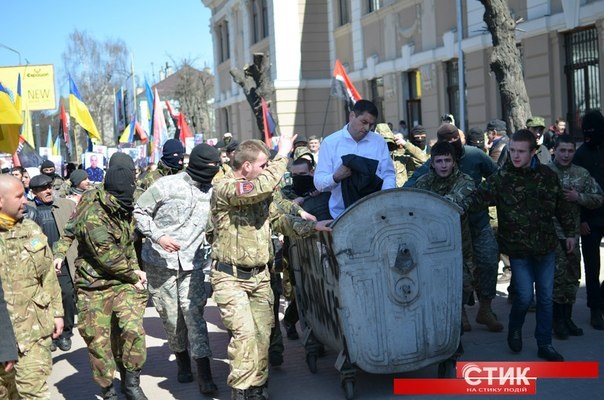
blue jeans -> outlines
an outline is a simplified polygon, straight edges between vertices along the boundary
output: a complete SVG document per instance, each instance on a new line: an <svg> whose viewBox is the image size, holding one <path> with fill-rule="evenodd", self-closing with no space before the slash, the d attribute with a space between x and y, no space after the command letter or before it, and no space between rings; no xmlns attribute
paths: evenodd
<svg viewBox="0 0 604 400"><path fill-rule="evenodd" d="M555 250L543 256L530 256L526 258L509 258L512 272L512 283L515 290L515 295L509 317L509 329L521 329L524 323L526 314L533 297L533 287L536 293L536 323L535 336L538 346L552 344L552 329L553 307L552 295L554 283L555 261Z"/></svg>

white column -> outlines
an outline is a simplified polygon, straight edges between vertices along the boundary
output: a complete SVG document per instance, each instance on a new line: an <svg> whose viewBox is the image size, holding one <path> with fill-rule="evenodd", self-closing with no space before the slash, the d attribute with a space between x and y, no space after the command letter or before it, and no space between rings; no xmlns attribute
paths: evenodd
<svg viewBox="0 0 604 400"><path fill-rule="evenodd" d="M353 59L354 71L362 70L364 66L364 38L361 20L363 13L363 5L362 0L351 0L351 16Z"/></svg>
<svg viewBox="0 0 604 400"><path fill-rule="evenodd" d="M269 20L273 22L274 32L271 32L271 58L274 68L273 76L274 80L279 82L288 86L293 84L297 86L300 79L301 63L301 40L299 14L299 8L297 2L289 1L283 1L277 0L272 2L272 9L273 15Z"/></svg>

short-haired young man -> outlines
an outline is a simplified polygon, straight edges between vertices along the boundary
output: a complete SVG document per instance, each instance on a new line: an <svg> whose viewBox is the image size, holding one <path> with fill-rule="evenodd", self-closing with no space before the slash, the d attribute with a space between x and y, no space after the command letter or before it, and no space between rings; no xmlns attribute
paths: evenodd
<svg viewBox="0 0 604 400"><path fill-rule="evenodd" d="M267 266L272 256L271 228L286 235L305 236L316 230L331 230L327 226L330 221L313 222L282 212L273 203L274 190L287 168L289 154L296 136L280 136L278 154L269 164L269 150L260 140L248 140L241 143L235 152L232 161L233 170L228 172L223 179L216 183L211 199L211 215L214 231L212 246L213 269L211 273L211 281L214 292L214 299L219 309L223 323L231 334L228 350L231 371L226 381L232 389L232 399L265 399L268 370L268 355L271 331L274 321L272 305L273 295L270 285L270 274Z"/></svg>
<svg viewBox="0 0 604 400"><path fill-rule="evenodd" d="M415 185L416 188L431 191L458 205L463 204L463 200L473 192L475 188L474 182L472 178L458 169L455 148L448 142L437 142L431 149L431 163L429 172L419 178ZM463 262L463 300L462 304L466 304L473 291L472 282L472 272L473 268L472 263L473 254L472 247L472 239L469 222L467 214L463 214L461 218ZM464 308L462 308L463 312L462 316L463 330L468 331L472 329L468 319Z"/></svg>
<svg viewBox="0 0 604 400"><path fill-rule="evenodd" d="M554 160L547 165L558 175L565 198L570 204L566 212L572 216L577 232L580 226L581 207L592 210L601 206L604 200L602 190L596 181L585 168L572 164L576 149L576 143L570 135L560 135L555 137L554 150ZM575 302L581 276L581 255L577 246L572 253L565 252L563 246L558 246L556 250L556 270L554 282L553 302L553 326L554 332L559 339L566 339L570 336L583 336L583 330L577 327L572 320L572 309ZM558 223L556 220L557 235L561 242L565 239Z"/></svg>
<svg viewBox="0 0 604 400"><path fill-rule="evenodd" d="M556 175L551 169L533 160L537 148L536 137L529 130L520 130L513 134L509 146L510 161L483 182L469 199L466 208L484 208L491 204L496 205L499 223L497 236L501 252L509 255L512 271L512 281L516 293L509 316L508 345L513 352L520 352L522 348L522 327L533 296L533 285L536 291L536 317L537 323L535 332L538 348L538 356L549 361L561 361L565 359L552 347L552 294L554 283L555 259L555 251L558 241L552 218L556 217L560 223L564 232L565 250L570 253L575 249L577 231L571 215L567 211L569 206Z"/></svg>

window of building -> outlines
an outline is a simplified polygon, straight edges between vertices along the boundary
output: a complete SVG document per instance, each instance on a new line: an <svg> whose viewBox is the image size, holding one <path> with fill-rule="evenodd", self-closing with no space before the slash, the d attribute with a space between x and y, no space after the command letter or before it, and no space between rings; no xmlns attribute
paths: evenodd
<svg viewBox="0 0 604 400"><path fill-rule="evenodd" d="M252 24L252 34L254 43L256 43L269 35L269 27L268 8L266 0L252 0L251 6Z"/></svg>
<svg viewBox="0 0 604 400"><path fill-rule="evenodd" d="M568 109L567 120L567 128L571 135L579 136L579 132L581 116L589 109L599 109L601 105L598 39L597 31L595 27L589 28L567 33L565 37L566 64L565 69L567 88Z"/></svg>
<svg viewBox="0 0 604 400"><path fill-rule="evenodd" d="M340 0L338 1L339 5L339 18L340 26L344 25L350 22L350 0Z"/></svg>
<svg viewBox="0 0 604 400"><path fill-rule="evenodd" d="M229 37L228 22L226 21L221 21L216 27L216 33L219 45L219 62L221 63L229 59L230 55L229 41Z"/></svg>
<svg viewBox="0 0 604 400"><path fill-rule="evenodd" d="M367 12L370 13L376 11L380 8L382 4L382 0L367 0Z"/></svg>
<svg viewBox="0 0 604 400"><path fill-rule="evenodd" d="M459 118L460 112L460 95L459 90L458 67L458 60L452 60L447 62L446 63L447 91L448 106L449 108L447 112L453 115L457 122Z"/></svg>
<svg viewBox="0 0 604 400"><path fill-rule="evenodd" d="M408 95L406 103L407 107L407 126L410 128L422 124L421 111L421 74L419 70L413 70L406 73L406 85L408 89Z"/></svg>
<svg viewBox="0 0 604 400"><path fill-rule="evenodd" d="M375 104L378 110L378 118L376 123L385 122L383 108L384 95L384 91L383 78L382 77L371 80L370 83L371 89L372 99L371 101Z"/></svg>

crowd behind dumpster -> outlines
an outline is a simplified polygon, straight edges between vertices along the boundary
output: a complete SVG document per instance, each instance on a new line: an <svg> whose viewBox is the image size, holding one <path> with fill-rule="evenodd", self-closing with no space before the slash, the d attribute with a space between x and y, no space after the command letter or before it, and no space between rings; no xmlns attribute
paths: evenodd
<svg viewBox="0 0 604 400"><path fill-rule="evenodd" d="M584 270L591 329L604 331L604 282L600 282L600 244L604 235L604 115L592 110L582 117L582 144L565 132L565 121L559 117L548 129L542 117L529 117L524 128L510 133L504 120L492 119L484 129L459 130L451 114L443 115L437 132L428 132L420 125L376 123L379 116L375 104L363 99L354 104L345 127L324 138L282 134L274 151L258 140L237 141L230 132L215 146L200 143L188 155L178 139L165 142L157 168L141 172L127 153L113 153L106 168L68 169L65 178L52 162L43 162L38 169L16 167L0 177L0 327L3 339L0 343L0 392L7 398L50 398L47 381L52 369L52 352L69 351L75 327L87 345L92 375L104 399L116 399L120 390L129 399L147 399L139 383L147 360L143 317L149 296L161 318L169 347L176 359L175 379L182 383L197 381L200 393L208 396L219 390L212 376L212 348L203 311L210 294L229 333L228 356L231 370L227 379L233 399L267 399L269 367L282 365L284 348L279 313L280 296L289 300L282 322L288 340L299 339L295 287L287 253L291 241L312 236L316 231L330 231L331 222L361 198L377 191L405 187L431 191L462 207L463 311L460 317L464 331L475 329L464 306L479 303L474 322L495 333L507 329L507 344L514 354L522 351L522 328L528 311L535 310L538 357L552 362L565 359L552 345L552 335L563 340L584 334L573 318L579 281ZM492 312L497 283L507 283L510 308L507 321ZM205 276L209 275L212 291L206 289ZM119 388L113 385L116 372L120 378Z"/></svg>

